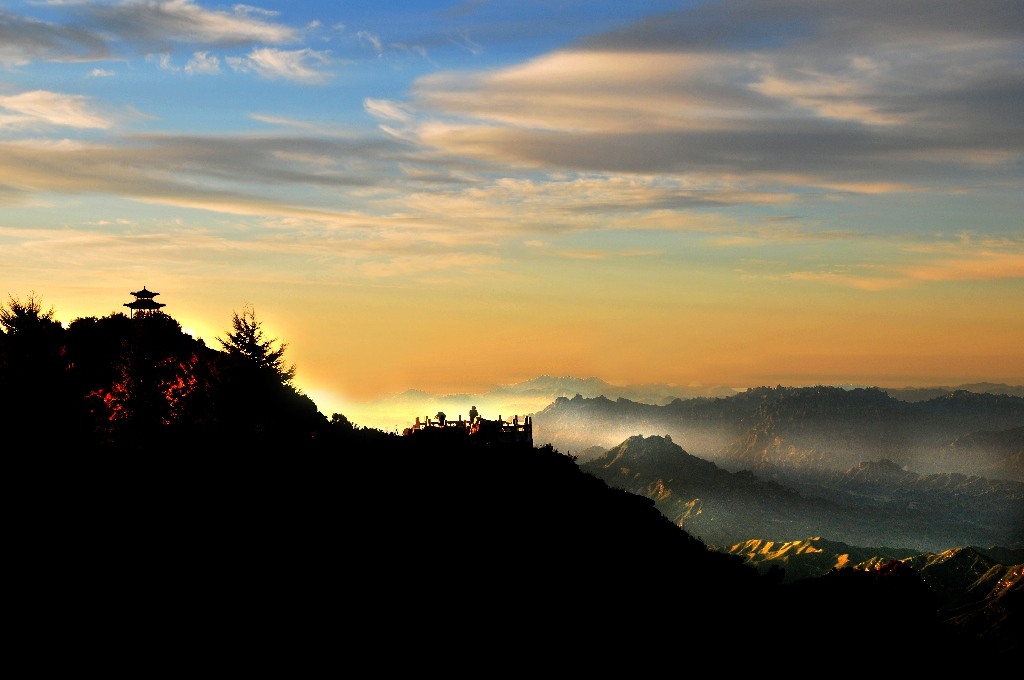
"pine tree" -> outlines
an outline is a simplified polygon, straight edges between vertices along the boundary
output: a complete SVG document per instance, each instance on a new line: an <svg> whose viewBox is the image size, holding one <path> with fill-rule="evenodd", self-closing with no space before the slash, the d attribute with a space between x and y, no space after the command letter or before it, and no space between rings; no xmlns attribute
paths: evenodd
<svg viewBox="0 0 1024 680"><path fill-rule="evenodd" d="M262 323L256 318L254 310L251 306L245 305L240 313L234 312L232 318L232 330L226 333L227 339L216 338L231 357L240 357L258 368L274 375L284 385L291 385L296 369L294 365L288 366L284 363L283 355L287 347L287 343L281 343L274 349L277 338L266 338L262 328Z"/></svg>

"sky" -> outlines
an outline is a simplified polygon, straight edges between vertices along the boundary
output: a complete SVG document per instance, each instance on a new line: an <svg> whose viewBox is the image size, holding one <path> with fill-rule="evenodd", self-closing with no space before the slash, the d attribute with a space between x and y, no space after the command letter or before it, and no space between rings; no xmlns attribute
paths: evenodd
<svg viewBox="0 0 1024 680"><path fill-rule="evenodd" d="M326 414L350 412L365 400L413 389L439 394L473 393L542 376L598 377L614 384L937 386L985 381L1024 385L1024 4L1018 0L533 1L529 0L254 2L32 0L0 3L0 297L23 300L34 294L61 322L127 312L132 292L147 287L187 332L218 349L235 313L249 307L296 368L295 384Z"/></svg>

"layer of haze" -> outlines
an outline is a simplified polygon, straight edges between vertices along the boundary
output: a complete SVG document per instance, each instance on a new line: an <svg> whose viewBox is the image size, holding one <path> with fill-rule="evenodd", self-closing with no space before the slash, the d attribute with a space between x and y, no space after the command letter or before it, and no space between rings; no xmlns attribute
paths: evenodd
<svg viewBox="0 0 1024 680"><path fill-rule="evenodd" d="M5 2L0 8L0 293L22 299L34 292L62 321L126 311L131 292L146 286L186 330L211 344L230 327L231 313L249 304L298 369L296 382L326 414L351 412L360 400L413 388L439 394L473 393L543 375L597 376L615 384L795 385L851 383L897 386L1024 381L1024 4L1018 0L849 2L797 0L682 2L268 2L236 6L190 0L111 2Z"/></svg>

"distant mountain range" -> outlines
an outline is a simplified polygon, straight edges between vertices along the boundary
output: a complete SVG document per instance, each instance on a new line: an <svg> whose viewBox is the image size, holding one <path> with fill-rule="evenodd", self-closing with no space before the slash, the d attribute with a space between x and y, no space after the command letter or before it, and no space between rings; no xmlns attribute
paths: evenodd
<svg viewBox="0 0 1024 680"><path fill-rule="evenodd" d="M799 486L763 479L748 470L732 472L688 453L668 437L636 435L600 455L578 463L581 468L613 486L651 499L666 517L705 542L723 548L755 538L782 543L805 540L808 536L821 536L850 545L865 546L874 554L940 552L952 546L974 545L1024 547L1024 483L951 474L925 476L903 470L889 461L863 463L846 471L804 475Z"/></svg>
<svg viewBox="0 0 1024 680"><path fill-rule="evenodd" d="M650 404L666 404L678 398L730 396L741 390L724 386L682 386L666 384L614 385L595 377L586 378L542 376L520 383L498 386L482 393L434 394L414 389L355 404L345 415L357 425L380 429L387 432L400 431L417 417L434 416L441 410L450 417L467 416L471 405L491 418L530 414L542 409L560 397L571 397L578 394L587 397L603 396L614 399L623 398Z"/></svg>
<svg viewBox="0 0 1024 680"><path fill-rule="evenodd" d="M804 477L845 470L866 461L886 460L918 474L955 474L1024 481L1024 396L956 390L928 400L905 402L878 388L819 387L803 388L755 388L729 397L679 399L661 406L621 399L562 397L533 416L535 439L586 460L635 435L667 435L691 454L732 471L751 470L763 478L798 484Z"/></svg>
<svg viewBox="0 0 1024 680"><path fill-rule="evenodd" d="M722 385L685 385L654 383L615 385L596 377L582 377L542 375L524 382L494 387L481 393L436 394L414 389L353 404L344 414L354 423L388 432L399 432L417 417L435 416L438 411L444 411L449 417L466 416L472 405L489 417L535 414L559 398L571 398L578 395L584 398L603 397L613 401L621 399L644 404L665 406L678 399L709 398L726 398L745 392L750 388ZM878 388L900 401L913 402L933 399L955 391L963 391L1024 397L1024 387L993 383L976 383L944 387L912 388ZM846 390L862 389L872 386L844 384L834 386Z"/></svg>

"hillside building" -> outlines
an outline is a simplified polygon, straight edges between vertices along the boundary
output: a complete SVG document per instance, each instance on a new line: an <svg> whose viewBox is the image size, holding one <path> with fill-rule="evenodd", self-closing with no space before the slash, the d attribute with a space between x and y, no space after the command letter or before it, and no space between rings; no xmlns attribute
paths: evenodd
<svg viewBox="0 0 1024 680"><path fill-rule="evenodd" d="M153 298L160 294L155 292L148 291L145 286L139 291L129 293L136 298L134 301L122 305L131 309L131 318L138 316L147 316L158 312L166 304L157 302Z"/></svg>
<svg viewBox="0 0 1024 680"><path fill-rule="evenodd" d="M474 405L469 412L469 418L464 421L460 413L457 420L449 420L444 412L440 412L434 417L427 416L422 420L417 416L413 425L403 430L403 436L435 436L466 437L485 443L519 444L533 447L532 418L526 415L521 421L517 415L511 420L503 420L500 414L495 421L481 417Z"/></svg>

